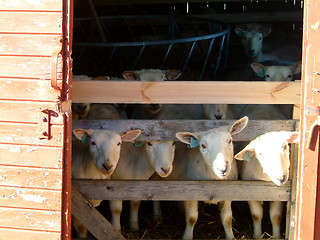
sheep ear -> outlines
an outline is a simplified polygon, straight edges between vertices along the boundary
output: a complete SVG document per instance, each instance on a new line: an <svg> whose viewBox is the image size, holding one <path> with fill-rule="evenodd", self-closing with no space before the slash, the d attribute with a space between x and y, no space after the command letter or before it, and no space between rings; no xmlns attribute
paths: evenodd
<svg viewBox="0 0 320 240"><path fill-rule="evenodd" d="M265 74L266 66L262 65L264 64L257 63L253 63L252 62L251 67L256 74L257 75L260 77L265 77Z"/></svg>
<svg viewBox="0 0 320 240"><path fill-rule="evenodd" d="M180 132L176 133L177 140L178 139L182 142L186 144L190 144L192 140L193 137L194 139L198 140L198 138L195 134L188 132Z"/></svg>
<svg viewBox="0 0 320 240"><path fill-rule="evenodd" d="M248 117L246 116L238 120L231 126L229 131L231 135L238 134L240 132L247 126L248 122Z"/></svg>
<svg viewBox="0 0 320 240"><path fill-rule="evenodd" d="M238 27L237 26L234 30L236 34L240 37L242 37L244 34L245 30L241 29L243 28Z"/></svg>
<svg viewBox="0 0 320 240"><path fill-rule="evenodd" d="M122 135L121 136L122 141L129 142L133 141L134 140L139 137L140 133L141 135L141 130L137 129L138 130L133 130L129 131Z"/></svg>
<svg viewBox="0 0 320 240"><path fill-rule="evenodd" d="M264 38L270 35L270 34L272 30L272 26L270 25L263 25L259 28L259 32L262 33L263 37Z"/></svg>
<svg viewBox="0 0 320 240"><path fill-rule="evenodd" d="M139 77L139 74L137 72L133 71L126 71L122 73L123 77L127 80L132 81L137 81Z"/></svg>
<svg viewBox="0 0 320 240"><path fill-rule="evenodd" d="M179 78L181 74L181 71L177 70L168 70L166 73L166 78L169 80L175 80Z"/></svg>
<svg viewBox="0 0 320 240"><path fill-rule="evenodd" d="M301 72L302 62L300 62L302 61L298 62L294 65L293 66L293 71L292 69L293 74L297 74Z"/></svg>
<svg viewBox="0 0 320 240"><path fill-rule="evenodd" d="M76 137L78 140L82 141L87 142L86 138L90 137L92 134L93 130L89 129L90 130L82 129L75 129L74 128L73 133Z"/></svg>
<svg viewBox="0 0 320 240"><path fill-rule="evenodd" d="M251 159L251 157L255 155L255 149L253 148L246 148L248 147L245 148L234 156L235 159L239 160L243 161L241 160L250 161Z"/></svg>
<svg viewBox="0 0 320 240"><path fill-rule="evenodd" d="M289 133L287 137L287 142L290 143L298 143L300 140L300 136L299 132L290 132L292 133L287 132Z"/></svg>

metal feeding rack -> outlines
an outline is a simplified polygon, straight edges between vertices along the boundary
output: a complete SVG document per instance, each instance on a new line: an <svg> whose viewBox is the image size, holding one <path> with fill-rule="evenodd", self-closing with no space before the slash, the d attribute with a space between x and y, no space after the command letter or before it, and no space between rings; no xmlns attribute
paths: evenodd
<svg viewBox="0 0 320 240"><path fill-rule="evenodd" d="M188 71L194 72L183 79L202 80L206 76L210 80L215 79L218 70L225 67L227 60L229 46L230 26L224 23L211 19L190 16L146 15L135 15L133 16L99 16L95 21L91 18L75 18L74 23L74 30L73 55L75 60L74 65L74 70L79 73L88 73L92 75L119 74L125 70L139 69L144 68L177 69L182 70L181 78Z"/></svg>

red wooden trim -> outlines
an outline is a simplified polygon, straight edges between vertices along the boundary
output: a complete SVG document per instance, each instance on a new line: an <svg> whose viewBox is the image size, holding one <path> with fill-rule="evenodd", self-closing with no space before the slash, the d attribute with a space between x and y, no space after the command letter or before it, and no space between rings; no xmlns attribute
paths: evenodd
<svg viewBox="0 0 320 240"><path fill-rule="evenodd" d="M319 32L319 19L318 14L320 10L320 2L317 0L306 0L304 7L304 31L303 42L304 46L303 53L302 82L301 124L300 127L301 131L300 154L300 161L298 167L298 173L297 206L295 232L295 239L300 239L304 240L313 239L320 239L320 234L314 234L320 230L315 230L320 228L319 221L316 221L315 209L316 205L316 198L320 199L320 196L316 197L317 183L319 148L314 151L308 150L308 140L310 127L317 118L317 113L309 110L320 105L320 94L312 90L320 88L320 76L315 72L320 72L319 66L320 64L320 44L318 40Z"/></svg>

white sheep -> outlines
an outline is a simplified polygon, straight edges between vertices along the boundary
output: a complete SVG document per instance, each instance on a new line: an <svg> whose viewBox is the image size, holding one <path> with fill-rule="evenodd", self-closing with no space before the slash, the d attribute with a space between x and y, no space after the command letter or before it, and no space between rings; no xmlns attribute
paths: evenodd
<svg viewBox="0 0 320 240"><path fill-rule="evenodd" d="M168 81L175 80L180 77L181 73L181 71L177 70L170 70L150 69L140 69L142 70L137 70L125 71L122 73L123 77L127 80L136 81Z"/></svg>
<svg viewBox="0 0 320 240"><path fill-rule="evenodd" d="M271 181L275 183L276 185L281 186L286 183L289 177L289 169L290 165L289 152L289 147L288 143L293 143L298 141L299 132L288 132L283 131L279 132L269 132L262 135L253 140L241 151L234 156L238 160L242 160L242 167L240 171L240 178L243 180L256 180ZM252 217L254 230L254 238L261 238L262 234L261 219L262 221L263 213L262 202L258 201L248 201ZM282 212L282 202L270 202L270 216L273 232L273 238L280 238L280 227Z"/></svg>
<svg viewBox="0 0 320 240"><path fill-rule="evenodd" d="M258 76L266 78L265 79L265 81L292 81L294 76L295 75L300 73L301 71L301 66L302 62L301 61L291 66L285 66L277 65L267 66L260 63L253 63L252 62L251 67L256 74L258 74Z"/></svg>
<svg viewBox="0 0 320 240"><path fill-rule="evenodd" d="M110 179L132 179L147 180L155 173L162 177L166 177L172 172L172 163L174 158L175 146L175 141L149 141L147 142L135 142L141 144L141 146L139 146L127 143L123 144L120 159L118 165ZM112 224L119 232L121 229L120 218L122 207L122 200L115 201L109 201L112 215ZM138 217L138 212L141 201L130 201L130 229L134 231L139 230Z"/></svg>
<svg viewBox="0 0 320 240"><path fill-rule="evenodd" d="M108 130L78 129L74 129L73 132L77 139L81 141L81 143L74 141L72 145L72 179L109 179L116 168L120 157L120 152L122 141L128 142L135 140L140 134L142 130L133 130L121 135L114 131ZM75 218L73 218L73 222L78 235L85 238L87 237L87 229ZM95 207L100 204L101 200L91 200L90 203Z"/></svg>
<svg viewBox="0 0 320 240"><path fill-rule="evenodd" d="M298 62L301 58L301 52L295 45L289 44L285 44L277 48L270 52L266 53L263 52L263 39L268 36L271 32L271 25L265 25L253 24L247 28L237 27L235 28L235 32L241 39L242 44L250 62L260 62L274 60L286 62Z"/></svg>
<svg viewBox="0 0 320 240"><path fill-rule="evenodd" d="M173 165L173 172L166 178L170 179L180 180L236 180L238 177L238 172L236 162L233 157L233 151L232 136L242 131L246 126L248 122L248 117L243 117L235 122L232 126L221 126L207 131L195 133L185 132L180 132L175 135L183 144L177 144L175 157ZM186 227L184 232L183 239L193 239L193 229L198 217L198 201L185 201L184 204L185 209ZM220 214L222 222L226 235L226 239L233 239L234 235L232 229L232 218L231 201L220 201ZM199 144L199 147L189 148L185 144L190 144L195 146ZM209 201L206 203L218 203L215 201Z"/></svg>

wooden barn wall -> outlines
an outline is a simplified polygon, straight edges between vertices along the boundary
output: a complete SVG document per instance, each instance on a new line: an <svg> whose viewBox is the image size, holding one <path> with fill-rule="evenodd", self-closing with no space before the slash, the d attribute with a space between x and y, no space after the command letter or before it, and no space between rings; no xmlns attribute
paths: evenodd
<svg viewBox="0 0 320 240"><path fill-rule="evenodd" d="M51 55L57 50L59 36L62 36L62 0L46 0L40 1L18 0L13 1L3 0L0 4L0 109L0 231L0 239L60 239L62 228L61 224L62 216L62 180L64 132L64 116L60 114L58 103L61 91L52 89L50 84L51 74ZM41 112L47 109L52 111L49 123L52 137L50 140L40 134L48 125L42 118L49 116ZM58 67L58 75L61 80L61 58Z"/></svg>

